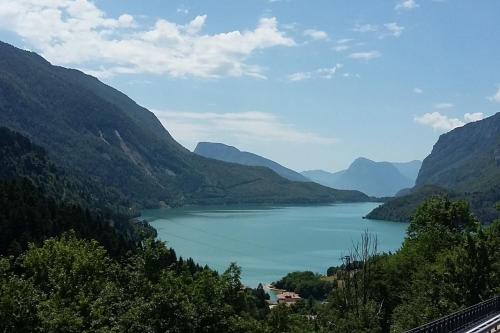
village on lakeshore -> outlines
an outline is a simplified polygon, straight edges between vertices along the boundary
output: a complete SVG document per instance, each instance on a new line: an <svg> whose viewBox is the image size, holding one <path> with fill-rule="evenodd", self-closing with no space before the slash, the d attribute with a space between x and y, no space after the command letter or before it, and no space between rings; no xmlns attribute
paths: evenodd
<svg viewBox="0 0 500 333"><path fill-rule="evenodd" d="M294 305L302 299L299 294L274 287L272 284L267 284L264 288L269 292L270 296L273 295L270 300L268 300L269 307L271 309L279 304L284 304L288 306Z"/></svg>

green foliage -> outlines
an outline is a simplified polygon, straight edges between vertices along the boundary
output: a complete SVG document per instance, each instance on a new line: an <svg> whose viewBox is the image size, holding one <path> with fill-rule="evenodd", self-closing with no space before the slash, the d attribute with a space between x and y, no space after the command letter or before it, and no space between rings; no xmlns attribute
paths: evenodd
<svg viewBox="0 0 500 333"><path fill-rule="evenodd" d="M335 276L338 285L329 295L327 303L307 310L307 313L316 315L314 332L402 332L492 297L500 291L500 220L487 227L481 227L470 211L467 203L462 201L452 201L445 197L434 197L423 203L416 211L408 229L408 235L399 251L394 254L375 254L367 238L363 238L362 242L352 250L348 260L340 266L329 268L329 276ZM309 273L287 275L282 281L286 281L293 275L295 285L308 280Z"/></svg>
<svg viewBox="0 0 500 333"><path fill-rule="evenodd" d="M323 276L309 271L303 272L293 272L288 274L278 281L273 283L274 286L280 289L296 292L303 298L307 298L311 297L318 300L322 300L326 298L335 285L331 282L323 279Z"/></svg>
<svg viewBox="0 0 500 333"><path fill-rule="evenodd" d="M442 197L432 198L416 209L401 249L394 254L377 254L376 240L366 234L359 245L355 245L343 266L329 268L329 275L335 275L335 284L311 272L293 272L277 282L277 286L297 292L307 299L291 307L281 305L269 310L263 288L251 289L243 287L240 280L241 269L234 263L221 275L207 268L202 268L191 259L181 259L162 242L146 236L155 234L137 222L128 222L126 214L113 214L109 207L117 207L114 202L95 207L91 192L79 181L72 182L49 163L41 149L9 131L3 131L4 137L11 147L0 146L5 155L1 156L0 203L0 331L5 332L328 332L401 332L500 293L500 220L482 228L470 211L467 203ZM316 302L312 298L327 299L326 303Z"/></svg>
<svg viewBox="0 0 500 333"><path fill-rule="evenodd" d="M40 247L32 245L14 265L9 259L0 259L0 316L4 319L0 323L0 330L7 332L39 331L58 332L121 332L125 331L158 332L215 332L230 331L232 322L244 327L242 317L258 326L259 312L252 312L262 306L250 291L242 288L239 280L240 268L233 264L221 277L207 269L200 269L192 275L185 263L181 268L171 264L166 268L160 265L146 269L150 261L172 256L162 243L149 242L145 249L132 256L119 261L110 257L105 249L95 241L79 239L72 233L56 238L48 239ZM153 252L157 254L154 259L150 258Z"/></svg>
<svg viewBox="0 0 500 333"><path fill-rule="evenodd" d="M0 127L0 181L11 181L23 178L28 180L47 196L57 201L63 201L68 204L77 205L107 214L111 214L117 216L130 217L138 214L134 207L130 207L130 203L111 188L102 185L87 177L74 177L57 168L50 160L45 150L22 135L4 127Z"/></svg>
<svg viewBox="0 0 500 333"><path fill-rule="evenodd" d="M413 191L409 194L391 199L371 211L366 217L367 219L384 220L402 222L409 222L416 209L429 198L436 196L446 195L450 192L446 190L435 186L425 186Z"/></svg>
<svg viewBox="0 0 500 333"><path fill-rule="evenodd" d="M43 192L34 187L28 179L21 179L16 181L6 182L0 181L0 254L11 254L18 255L26 248L29 242L40 244L44 239L72 229L81 237L97 239L114 255L132 250L139 239L132 233L127 236L125 233L117 232L117 229L129 230L126 220L106 218L99 214L93 213L78 206L61 203L45 196ZM115 220L114 227L110 226Z"/></svg>
<svg viewBox="0 0 500 333"><path fill-rule="evenodd" d="M445 231L456 233L463 230L472 231L477 231L479 228L479 223L470 212L468 202L460 201L451 202L447 197L442 198L432 198L428 200L416 210L415 214L408 229L408 236L412 239L417 238L423 234L428 233L432 233L439 234Z"/></svg>
<svg viewBox="0 0 500 333"><path fill-rule="evenodd" d="M403 196L390 199L382 205L376 208L366 216L369 219L384 220L404 222L410 221L415 213L416 209L424 203L428 199L441 196L446 196L452 200L461 200L465 201L469 204L472 211L482 224L489 224L500 216L495 207L500 197L500 184L479 192L459 192L432 185L426 185L414 189L408 194Z"/></svg>

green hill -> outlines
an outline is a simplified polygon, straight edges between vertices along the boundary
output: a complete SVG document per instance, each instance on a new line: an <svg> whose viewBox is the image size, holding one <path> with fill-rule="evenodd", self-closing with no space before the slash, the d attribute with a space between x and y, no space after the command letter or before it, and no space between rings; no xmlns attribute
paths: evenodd
<svg viewBox="0 0 500 333"><path fill-rule="evenodd" d="M27 138L4 127L0 128L0 254L18 254L27 248L28 243L33 242L39 245L44 239L72 230L80 237L99 240L111 253L118 254L134 248L141 239L140 233L155 234L152 230L143 228L141 224L129 218L136 212L128 210L119 196L89 179L77 179L63 173L49 160L44 149L34 144Z"/></svg>
<svg viewBox="0 0 500 333"><path fill-rule="evenodd" d="M50 158L59 167L78 178L90 178L115 192L133 204L154 207L164 203L173 206L191 203L195 204L246 203L301 203L345 201L365 201L369 198L361 192L335 190L310 183L295 183L282 178L267 168L242 166L204 158L188 151L175 141L151 112L137 104L122 93L79 71L53 66L37 54L19 49L4 43L0 43L0 123L26 136L46 150Z"/></svg>

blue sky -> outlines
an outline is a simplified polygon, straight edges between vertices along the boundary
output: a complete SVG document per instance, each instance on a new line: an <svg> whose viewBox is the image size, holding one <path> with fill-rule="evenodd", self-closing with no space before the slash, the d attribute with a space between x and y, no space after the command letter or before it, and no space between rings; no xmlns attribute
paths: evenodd
<svg viewBox="0 0 500 333"><path fill-rule="evenodd" d="M20 47L38 52L55 64L81 69L124 92L140 104L154 111L165 126L178 141L191 150L198 141L219 141L265 156L297 170L322 169L333 171L347 167L356 157L363 156L379 161L405 161L424 158L431 150L439 135L454 128L500 111L500 38L500 1L434 0L306 1L296 0L140 1L0 0L0 39Z"/></svg>

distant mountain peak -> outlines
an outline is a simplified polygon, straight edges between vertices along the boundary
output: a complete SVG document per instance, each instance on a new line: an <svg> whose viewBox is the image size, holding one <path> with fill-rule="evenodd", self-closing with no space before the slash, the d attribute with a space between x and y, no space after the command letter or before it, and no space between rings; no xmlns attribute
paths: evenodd
<svg viewBox="0 0 500 333"><path fill-rule="evenodd" d="M363 192L369 195L381 197L393 196L402 189L410 187L414 185L421 163L420 161L413 161L405 163L377 162L364 157L358 157L350 165L348 169L334 173L330 173L322 170L311 170L302 172L303 175L316 182L323 185L335 188L348 189L355 189Z"/></svg>
<svg viewBox="0 0 500 333"><path fill-rule="evenodd" d="M309 179L297 172L283 166L271 160L253 153L242 151L235 147L221 143L203 142L199 142L195 148L194 153L205 157L233 163L251 166L258 166L267 167L286 179L294 181L309 182Z"/></svg>

